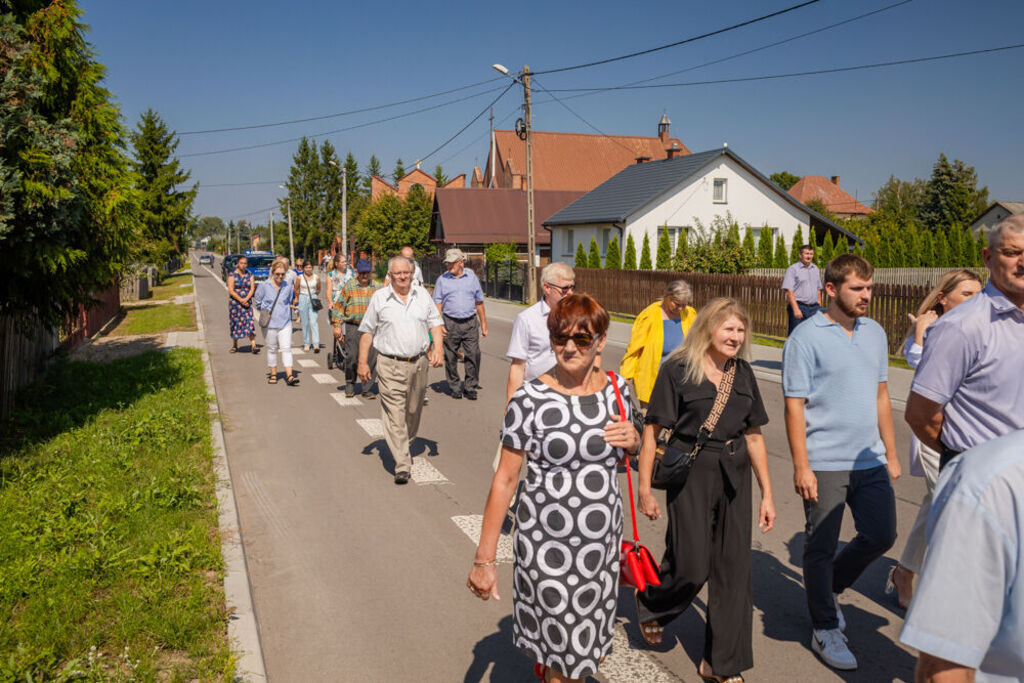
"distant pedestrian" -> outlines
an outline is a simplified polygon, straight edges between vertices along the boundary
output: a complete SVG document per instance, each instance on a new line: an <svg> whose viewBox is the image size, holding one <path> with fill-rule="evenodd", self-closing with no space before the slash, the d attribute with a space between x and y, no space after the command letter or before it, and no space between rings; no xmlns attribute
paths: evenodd
<svg viewBox="0 0 1024 683"><path fill-rule="evenodd" d="M339 252L334 255L332 262L332 266L327 275L326 288L326 299L329 306L332 306L340 300L341 292L345 285L356 278L356 271L352 266L348 264L347 258L343 253Z"/></svg>
<svg viewBox="0 0 1024 683"><path fill-rule="evenodd" d="M289 310L294 293L291 285L286 282L285 277L288 268L287 259L278 259L271 266L269 279L259 285L256 295L256 307L261 313L261 321L267 346L268 383L275 385L278 381L277 362L279 349L284 366L286 383L290 386L298 385L299 379L293 374L293 357L291 349L291 338L292 330Z"/></svg>
<svg viewBox="0 0 1024 683"><path fill-rule="evenodd" d="M925 531L935 486L939 472L940 454L922 443L912 434L910 448L910 474L925 477L926 491L913 526L908 536L899 562L891 569L886 582L886 593L896 592L898 605L904 609L908 608L913 592L914 575L920 572L926 548ZM948 272L940 280L938 285L925 298L915 316L911 316L911 323L904 346L904 355L907 362L912 368L918 368L928 328L943 315L979 292L981 288L980 278L970 270L959 269Z"/></svg>
<svg viewBox="0 0 1024 683"><path fill-rule="evenodd" d="M665 555L659 571L660 585L650 585L636 596L641 635L649 645L660 645L664 627L687 610L706 582L709 587L703 658L697 671L703 680L742 681L742 671L753 667L751 568L751 470L762 492L757 518L763 533L772 529L776 517L764 440L760 428L769 421L749 359L751 330L746 312L733 298L714 299L698 314L685 342L674 350L662 365L652 391L638 462L640 511L655 520L662 514L651 490L653 464L658 438L664 429L669 430L669 445L689 454L702 437L707 437L684 486L671 487L665 492L669 516ZM725 395L718 417L711 417L721 392Z"/></svg>
<svg viewBox="0 0 1024 683"><path fill-rule="evenodd" d="M314 272L313 261L309 260L304 263L302 274L298 276L294 284L295 294L293 302L298 307L303 339L303 350L311 350L315 353L320 353L320 345L318 319L318 311L323 307L319 297L320 291L320 276Z"/></svg>
<svg viewBox="0 0 1024 683"><path fill-rule="evenodd" d="M806 534L803 556L804 584L813 627L812 649L831 667L847 670L857 669L857 660L848 646L839 597L875 559L883 555L894 543L896 536L895 496L891 481L900 476L887 382L888 350L885 332L879 324L866 317L873 287L873 268L864 258L846 253L833 259L825 269L825 289L831 300L828 309L813 315L796 329L784 345L782 377L787 435L794 465L794 486L804 503ZM845 506L851 508L857 535L836 555Z"/></svg>
<svg viewBox="0 0 1024 683"><path fill-rule="evenodd" d="M479 340L488 334L483 291L476 275L465 268L465 254L459 249L448 249L444 261L447 271L437 279L433 294L433 299L442 315L445 327L444 348L446 375L451 396L457 400L465 396L468 400L476 400L479 386L479 371L481 354ZM465 381L460 381L458 365L460 355L464 358L465 370Z"/></svg>
<svg viewBox="0 0 1024 683"><path fill-rule="evenodd" d="M410 444L417 434L426 390L428 366L439 367L442 363L442 320L428 292L421 286L412 286L413 264L402 255L390 258L388 267L393 283L373 293L358 330L364 334L359 343L358 377L365 383L373 380L368 358L371 347L377 351L378 383L386 441L395 462L395 484L406 484L411 476L412 463Z"/></svg>
<svg viewBox="0 0 1024 683"><path fill-rule="evenodd" d="M922 443L941 453L940 468L959 453L994 438L1024 427L1024 346L1024 214L1016 214L997 223L988 234L989 245L983 250L983 257L990 274L989 282L979 294L942 317L930 329L905 412L906 420Z"/></svg>
<svg viewBox="0 0 1024 683"><path fill-rule="evenodd" d="M255 340L255 328L253 320L253 313L251 301L255 294L256 289L253 274L247 269L248 259L243 254L236 263L236 269L227 277L227 285L229 296L229 318L230 334L232 341L231 353L236 353L239 339L248 337L250 341L250 351L255 354L259 352Z"/></svg>
<svg viewBox="0 0 1024 683"><path fill-rule="evenodd" d="M692 298L692 289L684 279L670 282L662 299L647 306L636 318L633 324L629 343L620 366L620 376L632 380L636 396L643 407L647 404L661 365L677 347L681 345L698 314L690 304Z"/></svg>
<svg viewBox="0 0 1024 683"><path fill-rule="evenodd" d="M505 411L501 464L491 484L484 515L480 540L466 586L480 599L499 598L495 565L498 541L509 501L515 491L522 462L525 458L528 472L513 543L513 643L535 662L535 674L545 681L581 681L594 674L612 648L623 517L617 472L623 451L636 452L640 436L629 420L629 403L624 399L626 416L620 416L611 380L597 365L598 355L605 345L609 319L607 311L588 294L570 295L555 305L547 319L550 345L554 350L556 365L537 378L527 382L514 394ZM620 392L629 393L625 382L616 376Z"/></svg>
<svg viewBox="0 0 1024 683"><path fill-rule="evenodd" d="M928 549L918 587L900 635L900 641L920 652L915 681L926 683L982 681L989 682L1024 681L1024 514L1024 430L1017 430L974 447L953 460L941 475L929 521Z"/></svg>
<svg viewBox="0 0 1024 683"><path fill-rule="evenodd" d="M373 295L381 286L372 280L372 266L369 261L362 259L356 263L357 278L347 283L342 290L340 298L340 316L336 319L342 324L335 327L335 336L342 340L347 351L344 369L346 383L345 392L347 397L353 397L355 393L355 383L357 379L357 367L359 356L360 340L364 333L358 330ZM371 386L376 379L376 350L371 346L368 352L367 360L371 373L370 381L363 381L361 391L363 399L371 399L375 397L371 390Z"/></svg>
<svg viewBox="0 0 1024 683"><path fill-rule="evenodd" d="M404 257L409 261L413 268L413 274L411 284L413 286L422 286L424 281L421 268L415 258L415 252L411 246L405 246L400 249L399 255ZM391 276L390 272L386 276L384 282L384 286L391 285Z"/></svg>
<svg viewBox="0 0 1024 683"><path fill-rule="evenodd" d="M819 311L821 307L821 299L820 292L822 288L820 271L813 261L815 251L813 245L805 244L800 247L798 261L787 268L782 285L787 301L788 327L788 334L792 334L797 325L806 320Z"/></svg>

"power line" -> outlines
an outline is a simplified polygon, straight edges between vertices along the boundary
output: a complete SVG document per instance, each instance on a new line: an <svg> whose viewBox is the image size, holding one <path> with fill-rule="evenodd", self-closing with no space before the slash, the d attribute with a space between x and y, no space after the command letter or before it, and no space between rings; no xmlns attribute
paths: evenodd
<svg viewBox="0 0 1024 683"><path fill-rule="evenodd" d="M279 207L277 204L272 206L256 210L246 213L238 214L226 217L229 221L237 218L242 218L250 216L267 212L274 209L278 209Z"/></svg>
<svg viewBox="0 0 1024 683"><path fill-rule="evenodd" d="M490 131L488 130L468 143L464 146L438 163L444 165L467 150L474 145L478 143L489 135ZM498 125L502 124L518 111L521 109L521 105L518 105L498 120Z"/></svg>
<svg viewBox="0 0 1024 683"><path fill-rule="evenodd" d="M236 147L210 151L192 153L179 155L179 158L206 156L268 147L296 142L304 138L314 138L362 128L407 117L437 109L471 99L499 90L500 86L466 96L409 112L338 129L292 138L264 143Z"/></svg>
<svg viewBox="0 0 1024 683"><path fill-rule="evenodd" d="M536 71L531 75L539 75L556 73L587 68L632 58L694 42L773 18L819 2L819 0L808 0L794 6L739 23L679 41L619 56L572 66Z"/></svg>
<svg viewBox="0 0 1024 683"><path fill-rule="evenodd" d="M208 184L199 183L200 189L208 188L231 187L245 186L264 185L272 184L277 185L283 184L286 181L256 181L254 182L224 183Z"/></svg>
<svg viewBox="0 0 1024 683"><path fill-rule="evenodd" d="M605 91L649 89L735 83L789 78L872 69L900 65L920 63L991 53L1022 48L1024 43L1004 46L932 56L866 64L847 67L841 67L808 71L735 78L647 85L608 86L597 88L568 88L554 89L553 92L601 92Z"/></svg>
<svg viewBox="0 0 1024 683"><path fill-rule="evenodd" d="M426 155L420 158L420 162L425 161L449 144L460 135L474 123L495 104L516 84L516 81L511 81L507 87L493 100L486 106L463 127L439 146Z"/></svg>
<svg viewBox="0 0 1024 683"><path fill-rule="evenodd" d="M586 125L601 135L607 138L614 143L632 153L636 153L634 149L629 147L613 137L609 135L595 126L567 105L560 99L537 82L535 78L530 81L536 87L547 94L570 113L581 121Z"/></svg>
<svg viewBox="0 0 1024 683"><path fill-rule="evenodd" d="M255 129L280 126L341 117L362 113L370 112L434 98L484 85L501 79L501 76L431 94L384 104L356 109L330 114L283 121L267 123L180 132L178 136L196 135Z"/></svg>

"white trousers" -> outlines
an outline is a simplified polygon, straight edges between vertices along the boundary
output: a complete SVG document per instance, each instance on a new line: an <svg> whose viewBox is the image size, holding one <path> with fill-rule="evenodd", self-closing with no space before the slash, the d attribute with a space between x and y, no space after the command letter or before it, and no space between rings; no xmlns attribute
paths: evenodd
<svg viewBox="0 0 1024 683"><path fill-rule="evenodd" d="M280 349L283 365L287 368L293 367L293 355L291 349L291 342L292 330L291 323L282 328L269 328L266 330L265 339L267 346L267 361L268 367L276 367L278 351Z"/></svg>
<svg viewBox="0 0 1024 683"><path fill-rule="evenodd" d="M918 448L918 454L925 479L927 491L923 499L917 516L905 543L905 547L900 559L900 564L914 573L920 573L927 546L926 531L934 490L939 474L940 454L914 438L911 443Z"/></svg>

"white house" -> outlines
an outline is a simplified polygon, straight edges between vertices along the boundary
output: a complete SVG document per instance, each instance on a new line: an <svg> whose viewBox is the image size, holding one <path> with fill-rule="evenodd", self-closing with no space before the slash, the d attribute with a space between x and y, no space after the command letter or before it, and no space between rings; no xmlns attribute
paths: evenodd
<svg viewBox="0 0 1024 683"><path fill-rule="evenodd" d="M699 222L707 228L718 217L724 218L728 215L741 226L750 225L757 240L765 225L772 231L773 238L781 234L789 247L798 228L806 238L812 225L819 239L829 230L835 239L843 235L850 242L862 242L859 238L809 208L780 188L727 147L675 158L635 164L627 167L543 223L551 232L552 260L572 262L578 243L588 248L592 237L596 239L603 257L612 238L618 236L622 250L628 236L632 235L639 255L645 233L649 236L653 262L661 230L668 229L673 251L681 230L692 231Z"/></svg>
<svg viewBox="0 0 1024 683"><path fill-rule="evenodd" d="M988 231L998 222L1009 216L1024 212L1024 202L995 201L972 223L971 229L976 235L979 230Z"/></svg>

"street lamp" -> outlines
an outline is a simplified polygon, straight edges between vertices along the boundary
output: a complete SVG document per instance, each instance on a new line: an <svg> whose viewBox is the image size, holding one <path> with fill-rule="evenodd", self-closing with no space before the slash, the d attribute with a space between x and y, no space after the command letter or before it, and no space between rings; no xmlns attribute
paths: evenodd
<svg viewBox="0 0 1024 683"><path fill-rule="evenodd" d="M293 241L292 220L290 206L290 193L286 198L286 203L288 218L289 242L290 258L291 264L295 264L294 247ZM285 185L279 185L280 189L286 190Z"/></svg>
<svg viewBox="0 0 1024 683"><path fill-rule="evenodd" d="M347 168L341 166L342 182L342 233L343 251L350 260L351 257L350 251L347 239ZM337 168L338 166L333 159L327 162Z"/></svg>
<svg viewBox="0 0 1024 683"><path fill-rule="evenodd" d="M537 302L536 265L535 261L536 243L533 177L532 130L530 71L528 65L524 65L522 72L516 76L511 75L508 69L500 64L493 64L492 68L503 75L510 77L513 81L521 84L524 89L524 120L526 155L527 206L528 238L527 302L531 304Z"/></svg>

